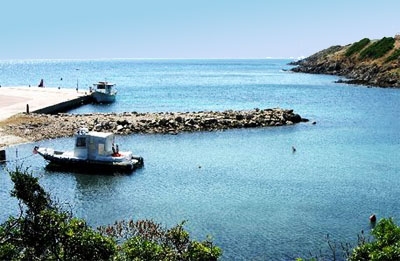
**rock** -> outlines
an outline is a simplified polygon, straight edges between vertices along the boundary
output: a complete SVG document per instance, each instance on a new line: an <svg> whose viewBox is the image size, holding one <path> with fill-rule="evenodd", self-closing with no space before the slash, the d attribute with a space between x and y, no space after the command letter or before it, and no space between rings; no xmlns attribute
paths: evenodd
<svg viewBox="0 0 400 261"><path fill-rule="evenodd" d="M167 119L163 118L158 121L159 126L165 127L167 125L168 121Z"/></svg>
<svg viewBox="0 0 400 261"><path fill-rule="evenodd" d="M244 115L240 114L238 114L235 116L236 120L240 121L244 119Z"/></svg>
<svg viewBox="0 0 400 261"><path fill-rule="evenodd" d="M179 116L175 118L175 121L179 123L180 123L184 122L184 118L181 116Z"/></svg>
<svg viewBox="0 0 400 261"><path fill-rule="evenodd" d="M300 115L298 114L291 114L287 116L287 119L292 122L294 123L298 123L301 122L302 119Z"/></svg>

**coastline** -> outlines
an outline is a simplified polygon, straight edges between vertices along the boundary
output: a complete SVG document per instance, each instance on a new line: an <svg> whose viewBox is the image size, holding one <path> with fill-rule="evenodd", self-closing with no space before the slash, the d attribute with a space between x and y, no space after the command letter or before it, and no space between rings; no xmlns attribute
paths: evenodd
<svg viewBox="0 0 400 261"><path fill-rule="evenodd" d="M379 40L372 40L365 38L357 42L345 46L335 45L320 51L304 59L289 63L295 67L290 70L294 72L317 74L337 75L345 78L338 81L340 83L355 84L385 88L400 88L400 75L399 71L400 61L400 35L398 34L393 37L384 37Z"/></svg>
<svg viewBox="0 0 400 261"><path fill-rule="evenodd" d="M0 149L11 146L21 144L30 142L30 141L24 138L18 136L12 135L7 134L3 132L3 129L0 129Z"/></svg>
<svg viewBox="0 0 400 261"><path fill-rule="evenodd" d="M75 100L87 96L86 91L77 91L73 89L50 87L22 86L0 86L0 148L30 142L31 140L25 135L16 135L11 131L7 131L7 124L13 118L22 113L27 113L27 111L35 111Z"/></svg>

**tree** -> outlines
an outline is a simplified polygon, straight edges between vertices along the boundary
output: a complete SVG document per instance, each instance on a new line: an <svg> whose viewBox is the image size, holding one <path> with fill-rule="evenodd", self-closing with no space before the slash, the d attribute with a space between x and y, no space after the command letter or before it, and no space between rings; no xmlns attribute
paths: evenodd
<svg viewBox="0 0 400 261"><path fill-rule="evenodd" d="M49 194L39 185L38 178L21 171L17 168L15 172L10 172L11 179L14 183L14 188L10 194L20 200L20 214L18 218L11 217L1 226L0 233L0 259L13 259L42 260L46 259L55 260L108 260L115 252L115 243L112 238L108 238L103 236L98 232L93 231L84 220L73 218L70 212L62 210L57 204L52 201Z"/></svg>

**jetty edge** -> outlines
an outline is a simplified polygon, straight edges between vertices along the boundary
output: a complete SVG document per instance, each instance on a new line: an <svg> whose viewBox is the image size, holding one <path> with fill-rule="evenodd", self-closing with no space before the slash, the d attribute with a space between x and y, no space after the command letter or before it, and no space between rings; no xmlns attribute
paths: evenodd
<svg viewBox="0 0 400 261"><path fill-rule="evenodd" d="M55 114L20 113L11 117L4 121L0 122L0 127L5 135L10 134L19 137L25 137L28 142L33 142L48 139L73 136L77 129L84 127L91 131L106 132L110 132L121 135L136 134L177 134L183 132L214 131L243 128L270 127L289 125L308 121L295 112L291 109L283 109L279 108L269 109L256 109L249 110L204 111L194 112L170 112L148 113L129 112L117 113L100 113L78 114L61 113Z"/></svg>
<svg viewBox="0 0 400 261"><path fill-rule="evenodd" d="M70 109L75 108L93 101L92 97L88 91L80 90L79 91L69 88L45 87L38 87L18 86L8 87L0 86L0 121L4 120L12 116L22 112L31 113L53 113L64 112Z"/></svg>

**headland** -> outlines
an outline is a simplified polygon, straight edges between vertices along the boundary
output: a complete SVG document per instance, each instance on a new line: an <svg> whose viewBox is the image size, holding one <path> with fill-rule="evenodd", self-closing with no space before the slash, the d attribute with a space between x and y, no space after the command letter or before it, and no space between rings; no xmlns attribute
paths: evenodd
<svg viewBox="0 0 400 261"><path fill-rule="evenodd" d="M384 37L379 40L372 40L365 38L357 42L344 46L336 45L318 52L304 59L290 63L293 65L298 65L291 70L297 72L319 74L326 74L342 76L346 78L337 81L352 84L358 84L370 86L381 87L400 88L400 33L393 37Z"/></svg>

